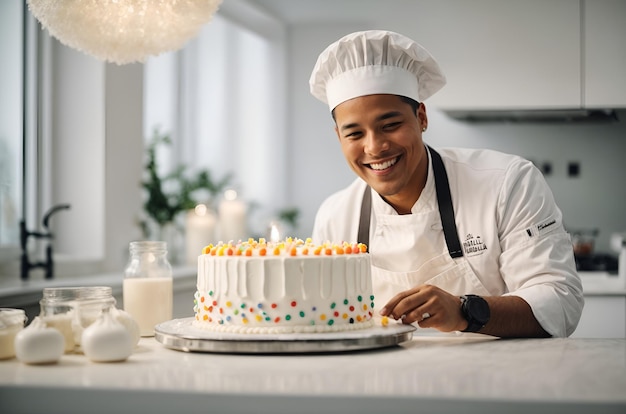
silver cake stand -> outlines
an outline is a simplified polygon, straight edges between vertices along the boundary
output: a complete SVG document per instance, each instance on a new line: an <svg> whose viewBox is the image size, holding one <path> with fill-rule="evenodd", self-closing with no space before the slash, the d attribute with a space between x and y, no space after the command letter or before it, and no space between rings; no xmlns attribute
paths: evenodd
<svg viewBox="0 0 626 414"><path fill-rule="evenodd" d="M271 334L243 334L214 332L197 328L192 325L194 318L173 319L155 326L155 339L168 348L188 352L235 353L268 354L303 353L322 353L367 350L393 346L409 340L416 329L413 325L403 325L392 322L387 326L375 326L366 329L350 331L325 333Z"/></svg>

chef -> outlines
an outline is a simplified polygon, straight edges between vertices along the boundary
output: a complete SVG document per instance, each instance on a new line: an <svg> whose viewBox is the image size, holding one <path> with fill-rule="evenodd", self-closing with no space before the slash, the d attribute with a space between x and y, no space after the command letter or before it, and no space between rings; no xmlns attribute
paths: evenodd
<svg viewBox="0 0 626 414"><path fill-rule="evenodd" d="M368 245L372 263L372 275L376 307L381 315L445 332L476 332L502 337L567 337L575 331L583 306L582 285L576 271L571 240L562 223L562 215L542 174L528 161L520 157L489 150L446 148L435 149L422 141L429 125L424 101L445 85L445 78L439 66L427 50L412 40L394 32L374 30L349 34L331 45L320 54L310 79L311 94L328 105L335 123L335 131L346 161L358 177L351 185L327 198L320 207L315 220L313 238L318 242L358 241Z"/></svg>

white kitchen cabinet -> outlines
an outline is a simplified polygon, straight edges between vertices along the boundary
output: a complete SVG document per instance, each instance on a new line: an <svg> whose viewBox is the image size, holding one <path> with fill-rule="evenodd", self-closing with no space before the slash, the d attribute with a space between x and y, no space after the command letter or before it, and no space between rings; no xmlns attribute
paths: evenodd
<svg viewBox="0 0 626 414"><path fill-rule="evenodd" d="M427 29L451 35L428 38L428 48L439 62L448 79L447 85L427 102L445 111L490 110L612 108L626 107L626 46L626 0L546 0L516 1L484 0L468 2L449 0L428 7L428 13L437 17L437 25Z"/></svg>
<svg viewBox="0 0 626 414"><path fill-rule="evenodd" d="M455 1L437 2L442 9L433 30L454 35L435 36L428 39L428 48L439 62L448 80L447 85L427 102L443 110L483 109L488 110L523 109L579 108L581 100L580 4L578 0L540 0L518 1L482 0L467 2Z"/></svg>
<svg viewBox="0 0 626 414"><path fill-rule="evenodd" d="M585 0L584 5L584 50L584 104L589 108L626 107L626 45L626 0Z"/></svg>
<svg viewBox="0 0 626 414"><path fill-rule="evenodd" d="M575 332L571 337L578 338L626 338L626 295L617 295L597 296L585 296L585 304L579 324Z"/></svg>

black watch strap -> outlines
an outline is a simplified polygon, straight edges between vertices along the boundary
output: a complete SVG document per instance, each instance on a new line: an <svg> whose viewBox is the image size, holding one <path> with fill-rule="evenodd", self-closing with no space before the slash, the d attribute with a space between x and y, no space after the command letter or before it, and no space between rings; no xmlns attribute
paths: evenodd
<svg viewBox="0 0 626 414"><path fill-rule="evenodd" d="M473 319L469 319L468 322L468 327L464 330L461 332L469 332L474 333L472 332L477 332L485 326L481 323L480 323Z"/></svg>

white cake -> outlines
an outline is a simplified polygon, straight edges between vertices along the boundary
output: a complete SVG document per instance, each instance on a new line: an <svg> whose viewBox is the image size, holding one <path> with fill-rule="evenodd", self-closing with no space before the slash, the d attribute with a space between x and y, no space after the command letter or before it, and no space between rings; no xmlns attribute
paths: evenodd
<svg viewBox="0 0 626 414"><path fill-rule="evenodd" d="M194 326L215 331L239 333L282 333L327 332L361 329L373 326L374 297L372 291L370 258L365 245L344 243L340 245L325 244L315 245L308 241L288 239L280 242L269 242L251 239L245 242L211 245L204 248L203 253L198 259L197 291L195 295L195 317Z"/></svg>

